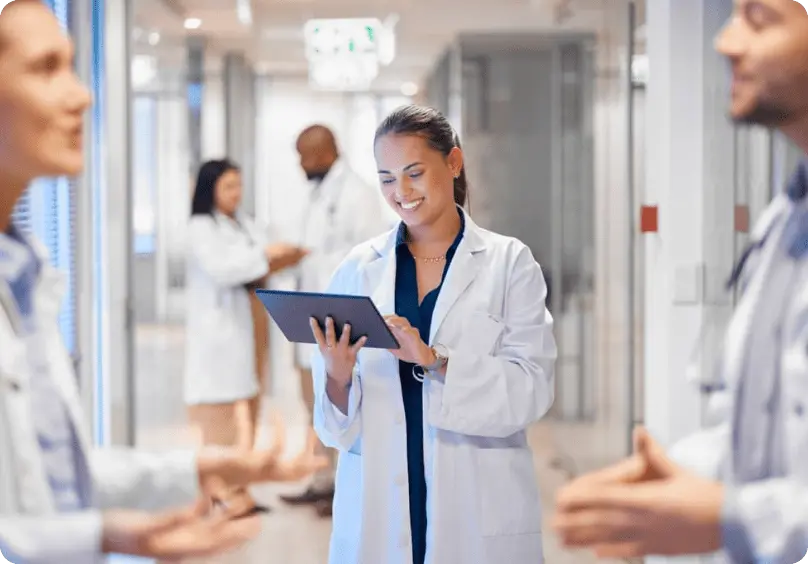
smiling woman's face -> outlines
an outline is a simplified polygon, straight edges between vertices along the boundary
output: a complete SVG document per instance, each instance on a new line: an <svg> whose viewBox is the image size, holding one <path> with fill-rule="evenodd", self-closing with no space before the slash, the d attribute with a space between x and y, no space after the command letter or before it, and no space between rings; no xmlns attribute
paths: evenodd
<svg viewBox="0 0 808 564"><path fill-rule="evenodd" d="M379 177L385 199L392 208L408 226L431 224L449 208L454 209L454 178L462 168L463 159L462 152L457 148L453 149L448 156L431 147L425 138L419 135L397 135L391 134L380 137L375 143L375 154Z"/></svg>
<svg viewBox="0 0 808 564"><path fill-rule="evenodd" d="M0 138L0 168L25 180L46 176L76 175L82 170L84 162L82 131L84 114L90 104L89 92L76 76L73 66L73 45L69 38L65 35L53 13L40 1L14 1L0 12L0 123L2 127Z"/></svg>

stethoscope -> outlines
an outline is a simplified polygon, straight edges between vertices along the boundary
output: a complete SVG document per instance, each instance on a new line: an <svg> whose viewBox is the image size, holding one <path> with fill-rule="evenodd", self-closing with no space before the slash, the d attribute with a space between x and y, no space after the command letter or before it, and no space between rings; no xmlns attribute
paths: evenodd
<svg viewBox="0 0 808 564"><path fill-rule="evenodd" d="M736 289L743 276L746 267L750 259L765 246L774 230L780 226L782 222L791 219L787 210L781 210L770 222L762 236L751 242L744 248L740 256L734 265L724 287L728 292ZM800 260L808 254L808 209L803 209L801 216L796 219L800 222L796 227L796 232L788 240L785 247L787 255L794 260ZM786 193L791 203L798 203L802 201L808 192L808 183L804 166L800 164L800 167L788 186ZM706 394L723 391L726 387L724 382L704 383L700 384L701 391ZM697 355L698 348L704 333L704 327L702 327L691 362L691 364Z"/></svg>

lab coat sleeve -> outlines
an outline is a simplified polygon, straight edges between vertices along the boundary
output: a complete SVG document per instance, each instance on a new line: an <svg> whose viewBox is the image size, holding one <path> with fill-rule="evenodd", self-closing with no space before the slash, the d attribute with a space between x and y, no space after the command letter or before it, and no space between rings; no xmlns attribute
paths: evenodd
<svg viewBox="0 0 808 564"><path fill-rule="evenodd" d="M22 516L0 517L0 554L7 560L16 564L84 564L95 562L101 557L101 549L103 525L102 515L97 510L63 515L35 517Z"/></svg>
<svg viewBox="0 0 808 564"><path fill-rule="evenodd" d="M701 430L677 442L668 452L670 458L679 465L704 478L715 480L719 480L721 476L721 469L726 459L730 443L730 429L729 424L723 423L713 427Z"/></svg>
<svg viewBox="0 0 808 564"><path fill-rule="evenodd" d="M791 478L780 478L754 482L736 487L726 486L723 513L723 531L724 547L732 562L742 563L761 562L776 564L791 564L802 561L808 550L808 485Z"/></svg>
<svg viewBox="0 0 808 564"><path fill-rule="evenodd" d="M546 286L541 270L527 247L522 247L515 260L506 293L503 322L484 316L469 321L470 327L465 341L448 350L449 360L444 381L429 380L429 422L433 427L462 434L491 437L506 437L525 429L548 411L554 399L554 367L557 351L552 331L552 318L545 306ZM499 341L492 348L491 340Z"/></svg>
<svg viewBox="0 0 808 564"><path fill-rule="evenodd" d="M329 277L334 274L350 251L358 245L382 234L394 227L398 218L386 204L377 190L358 178L348 188L345 201L339 206L343 217L339 217L338 236L334 238L327 251L313 250L301 263L301 268L323 273L322 286L326 284Z"/></svg>
<svg viewBox="0 0 808 564"><path fill-rule="evenodd" d="M713 394L710 398L708 406L709 416L713 421L711 425L692 434L675 443L668 451L669 457L679 465L707 479L719 480L731 446L731 431L730 416L731 412L728 408L730 399L729 392L724 391Z"/></svg>
<svg viewBox="0 0 808 564"><path fill-rule="evenodd" d="M232 287L242 285L263 278L269 271L269 264L263 246L227 245L216 230L215 220L211 217L196 216L190 221L188 237L189 253L197 262L201 269L208 273L218 286L225 287Z"/></svg>
<svg viewBox="0 0 808 564"><path fill-rule="evenodd" d="M90 457L96 496L96 506L102 509L120 508L155 511L185 506L191 504L197 500L200 494L196 456L195 452L176 452L164 454L150 454L124 449L96 449Z"/></svg>
<svg viewBox="0 0 808 564"><path fill-rule="evenodd" d="M312 356L312 370L314 394L314 427L319 438L326 446L347 452L354 448L361 434L362 424L361 414L362 384L358 366L354 367L349 395L348 413L344 415L330 400L326 391L327 376L323 357L317 349ZM326 293L341 294L352 294L351 274L357 269L349 259L339 267Z"/></svg>

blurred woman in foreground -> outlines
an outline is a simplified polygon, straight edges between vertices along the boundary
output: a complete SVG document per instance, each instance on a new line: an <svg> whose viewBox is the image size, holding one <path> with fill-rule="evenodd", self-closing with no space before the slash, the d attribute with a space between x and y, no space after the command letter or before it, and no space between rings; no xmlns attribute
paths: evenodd
<svg viewBox="0 0 808 564"><path fill-rule="evenodd" d="M15 0L0 11L0 274L0 551L8 561L42 564L95 564L114 553L172 560L213 555L236 547L259 532L260 522L243 503L231 503L213 514L200 501L258 481L298 479L323 465L308 452L293 461L283 462L274 451L244 453L233 448L151 455L130 449L93 449L71 360L62 343L58 321L62 298L61 274L52 268L42 247L12 224L13 211L31 181L36 178L80 175L84 164L83 120L91 98L73 70L74 48L55 17L40 0Z"/></svg>

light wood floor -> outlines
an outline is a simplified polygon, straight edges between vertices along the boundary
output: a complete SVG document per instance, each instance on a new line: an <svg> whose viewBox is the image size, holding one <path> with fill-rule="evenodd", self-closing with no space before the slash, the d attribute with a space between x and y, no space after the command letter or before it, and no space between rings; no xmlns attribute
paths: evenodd
<svg viewBox="0 0 808 564"><path fill-rule="evenodd" d="M183 334L179 328L147 327L138 330L137 347L137 435L139 448L162 450L193 445L197 438L186 423L181 393L182 388ZM253 490L259 501L273 507L274 511L265 517L264 530L257 540L238 552L204 564L322 564L326 563L330 521L318 519L309 508L288 508L277 502L277 493L298 490L300 485L268 485ZM602 431L587 425L564 425L556 423L543 423L531 430L531 443L534 448L545 510L545 518L548 522L552 515L552 502L557 488L574 472L586 468L574 468L573 458L581 466L596 466L604 462ZM306 424L304 408L294 394L298 380L294 373L281 373L276 368L274 397L267 398L268 408L279 411L284 417L289 433L288 445L291 450L302 444ZM550 530L545 528L545 563L550 564L594 564L595 559L586 554L561 551ZM132 561L115 558L115 564ZM268 413L264 413L263 421L268 422Z"/></svg>

